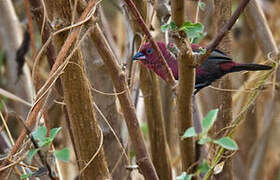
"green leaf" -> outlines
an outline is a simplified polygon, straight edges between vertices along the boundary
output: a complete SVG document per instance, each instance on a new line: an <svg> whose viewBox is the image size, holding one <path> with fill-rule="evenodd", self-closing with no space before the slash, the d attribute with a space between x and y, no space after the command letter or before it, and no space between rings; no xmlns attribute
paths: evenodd
<svg viewBox="0 0 280 180"><path fill-rule="evenodd" d="M231 150L238 150L238 146L234 140L229 137L223 137L217 140L214 140L213 142L221 146L226 149Z"/></svg>
<svg viewBox="0 0 280 180"><path fill-rule="evenodd" d="M38 142L38 145L39 147L48 146L52 143L51 139L48 137L49 138L45 138L44 140Z"/></svg>
<svg viewBox="0 0 280 180"><path fill-rule="evenodd" d="M197 135L195 131L194 127L191 127L186 130L181 138L182 140L189 137L193 137Z"/></svg>
<svg viewBox="0 0 280 180"><path fill-rule="evenodd" d="M206 6L206 4L205 3L200 1L198 4L199 8L203 11L205 10Z"/></svg>
<svg viewBox="0 0 280 180"><path fill-rule="evenodd" d="M37 131L32 132L32 135L35 140L44 141L46 139L47 131L46 127L44 126L40 126L35 130Z"/></svg>
<svg viewBox="0 0 280 180"><path fill-rule="evenodd" d="M175 30L177 27L177 26L174 21L172 21L169 23L170 27L171 30Z"/></svg>
<svg viewBox="0 0 280 180"><path fill-rule="evenodd" d="M218 109L213 109L215 110L211 110L202 121L203 133L207 133L208 131L212 126L216 120L217 119Z"/></svg>
<svg viewBox="0 0 280 180"><path fill-rule="evenodd" d="M51 141L53 141L57 134L61 129L61 127L57 128L52 128L50 131L50 137Z"/></svg>
<svg viewBox="0 0 280 180"><path fill-rule="evenodd" d="M37 128L37 130L32 133L33 138L38 141L38 143L39 147L48 146L50 145L56 136L59 131L60 131L61 127L57 128L54 128L50 130L50 135L49 137L45 137L47 136L47 128L45 126L41 126Z"/></svg>
<svg viewBox="0 0 280 180"><path fill-rule="evenodd" d="M199 41L201 41L206 34L204 31L204 26L202 24L198 23L194 23L187 21L178 29L181 30L185 31L185 33L186 33L188 37L192 44L193 43L199 43Z"/></svg>
<svg viewBox="0 0 280 180"><path fill-rule="evenodd" d="M194 174L188 174L185 172L184 171L181 175L176 177L176 180L191 180L191 179L193 175Z"/></svg>
<svg viewBox="0 0 280 180"><path fill-rule="evenodd" d="M198 144L202 145L206 143L210 142L213 140L209 137L202 137L198 142Z"/></svg>
<svg viewBox="0 0 280 180"><path fill-rule="evenodd" d="M204 26L202 24L198 23L192 23L188 21L184 23L179 29L180 30L182 30L186 32L188 37L191 38L195 38L200 36L202 35L198 33L203 33L204 29Z"/></svg>
<svg viewBox="0 0 280 180"><path fill-rule="evenodd" d="M24 174L20 176L20 179L26 179L32 176L32 174L30 173L26 174Z"/></svg>
<svg viewBox="0 0 280 180"><path fill-rule="evenodd" d="M33 156L37 153L39 149L30 149L27 155L27 160L28 164L31 164Z"/></svg>
<svg viewBox="0 0 280 180"><path fill-rule="evenodd" d="M160 28L162 32L165 32L169 30L175 30L177 27L174 21L172 21L168 24L162 25Z"/></svg>
<svg viewBox="0 0 280 180"><path fill-rule="evenodd" d="M61 150L54 151L54 156L59 160L61 160L65 162L69 162L70 156L70 152L69 148L65 148Z"/></svg>
<svg viewBox="0 0 280 180"><path fill-rule="evenodd" d="M162 32L166 32L168 29L169 28L169 24L164 24L166 25L162 25L160 28Z"/></svg>
<svg viewBox="0 0 280 180"><path fill-rule="evenodd" d="M198 166L198 169L199 173L203 174L207 173L210 169L210 167L207 161L205 160L203 160L202 164Z"/></svg>

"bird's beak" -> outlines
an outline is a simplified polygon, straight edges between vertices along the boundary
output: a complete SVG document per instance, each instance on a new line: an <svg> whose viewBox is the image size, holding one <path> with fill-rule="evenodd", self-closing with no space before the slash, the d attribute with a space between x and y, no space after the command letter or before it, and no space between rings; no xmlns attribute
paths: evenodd
<svg viewBox="0 0 280 180"><path fill-rule="evenodd" d="M134 55L132 59L133 60L145 60L146 58L146 56L140 51Z"/></svg>

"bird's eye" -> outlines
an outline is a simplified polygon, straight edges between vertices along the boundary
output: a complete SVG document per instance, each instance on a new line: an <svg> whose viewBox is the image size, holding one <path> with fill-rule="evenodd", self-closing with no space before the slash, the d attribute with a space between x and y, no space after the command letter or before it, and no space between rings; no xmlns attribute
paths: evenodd
<svg viewBox="0 0 280 180"><path fill-rule="evenodd" d="M150 48L146 50L147 55L148 54L152 54L153 50L154 49Z"/></svg>

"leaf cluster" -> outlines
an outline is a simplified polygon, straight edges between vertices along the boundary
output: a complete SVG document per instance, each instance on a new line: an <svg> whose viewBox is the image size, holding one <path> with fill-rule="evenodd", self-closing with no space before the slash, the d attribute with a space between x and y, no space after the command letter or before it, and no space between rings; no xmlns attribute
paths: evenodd
<svg viewBox="0 0 280 180"><path fill-rule="evenodd" d="M194 128L195 127L191 127L186 130L181 138L182 139L196 137L200 140L197 142L201 145L203 145L207 143L213 143L218 145L228 150L238 150L238 146L236 142L228 136L220 138L216 140L208 136L209 131L212 127L214 123L217 119L218 111L218 109L213 109L215 110L212 110L203 118L202 123L202 131L201 133L197 133ZM207 161L202 161L204 162L200 165L198 167L196 174L200 174L200 173L204 174L208 172L210 169L210 167ZM181 175L176 178L176 180L189 180L195 174L188 174L184 172Z"/></svg>
<svg viewBox="0 0 280 180"><path fill-rule="evenodd" d="M174 21L171 21L170 23L163 25L160 27L161 31L165 32L168 31L176 31L176 30L180 31L184 31L186 34L190 42L193 43L197 44L206 36L206 32L204 32L204 25L200 23L193 23L189 21L184 22L179 28L177 26Z"/></svg>
<svg viewBox="0 0 280 180"><path fill-rule="evenodd" d="M231 150L238 150L238 147L235 141L229 137L223 137L219 139L215 140L211 138L208 136L208 132L211 128L216 120L217 119L218 109L214 109L216 110L211 110L202 121L202 132L200 133L196 133L194 127L191 127L187 129L181 138L183 139L193 137L198 137L199 139L198 143L202 145L206 143L211 142L219 145L226 149Z"/></svg>
<svg viewBox="0 0 280 180"><path fill-rule="evenodd" d="M54 128L50 130L49 137L47 134L47 130L46 126L39 126L35 131L31 133L31 136L36 140L38 144L38 148L32 149L30 149L27 155L27 163L31 164L32 160L32 159L36 153L46 147L47 148L49 149L50 146L60 130L61 130L61 127L57 128ZM54 156L56 158L59 160L66 162L69 162L70 156L70 152L69 148L65 148L61 150L56 150L51 152ZM21 176L21 179L25 179L33 176L33 173L29 173Z"/></svg>

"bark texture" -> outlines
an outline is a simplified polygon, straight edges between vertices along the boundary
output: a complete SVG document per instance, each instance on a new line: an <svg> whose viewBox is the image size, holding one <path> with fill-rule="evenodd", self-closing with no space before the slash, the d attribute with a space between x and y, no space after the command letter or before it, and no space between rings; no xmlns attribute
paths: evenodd
<svg viewBox="0 0 280 180"><path fill-rule="evenodd" d="M121 70L120 66L116 58L108 44L99 26L95 25L92 30L91 36L95 45L107 68L110 74L114 84L123 113L126 120L126 123L133 146L137 161L141 172L146 179L158 179L155 169L151 161L144 143L143 137L140 128L136 115L134 106L131 99L130 94L126 80L125 75Z"/></svg>
<svg viewBox="0 0 280 180"><path fill-rule="evenodd" d="M169 152L165 130L165 126L163 117L162 106L160 95L159 82L155 74L141 66L140 69L140 87L144 96L144 103L145 109L148 125L152 160L160 180L161 179L171 180L172 178L171 164L170 163ZM133 0L136 6L144 19L146 19L147 4L140 0ZM133 21L133 25L134 33L141 33L141 30L139 26L136 21ZM142 42L137 39L136 44L137 50L141 43Z"/></svg>
<svg viewBox="0 0 280 180"><path fill-rule="evenodd" d="M169 152L165 130L164 118L163 117L162 107L160 95L159 82L156 75L145 68L141 68L140 73L141 73L140 78L140 86L144 96L145 109L148 123L150 143L153 163L160 179L172 180L172 174L169 155Z"/></svg>
<svg viewBox="0 0 280 180"><path fill-rule="evenodd" d="M216 133L217 132L221 130L222 128L226 127L231 123L232 119L232 92L224 91L218 91L219 94L217 104L218 102L217 107L219 107L219 112L218 119L215 123L214 128ZM230 18L231 16L232 1L230 0L224 0L222 1L218 0L214 0L215 8L216 20L216 33L218 34L220 30L226 23ZM230 57L231 57L232 51L232 39L231 34L229 31L220 43L218 47L220 49L224 52ZM232 173L232 164L231 159L227 159L224 166L223 171L223 172L217 175L217 179L226 179L230 180L233 178ZM231 80L231 75L228 75L219 81L219 87L223 89L232 89ZM222 135L223 134L219 135L221 137Z"/></svg>
<svg viewBox="0 0 280 180"><path fill-rule="evenodd" d="M91 39L87 38L82 44L82 51L86 66L85 66L87 74L93 88L106 93L114 93L114 86L109 73L97 51ZM96 116L103 132L104 138L104 150L107 161L108 167L113 179L126 179L128 175L128 172L125 167L128 163L119 144L116 139L112 132L103 118L99 113L96 113ZM112 95L104 94L92 90L92 92L95 102L114 130L120 141L123 145L127 144L125 139L122 139L121 132L122 127L123 129L123 118L118 111L117 106L117 97ZM121 158L120 162L117 161Z"/></svg>
<svg viewBox="0 0 280 180"><path fill-rule="evenodd" d="M177 103L178 107L177 111L178 119L178 132L180 138L187 129L192 126L193 116L192 98L193 94L195 78L194 60L192 56L192 52L190 46L187 41L187 37L186 37L184 32L180 32L180 37L174 39L177 46L181 52L178 57L179 75L179 85L177 91ZM194 138L187 138L180 141L180 149L182 160L182 170L187 172L189 167L194 163L195 159L195 153ZM185 2L182 0L173 0L171 2L172 14L172 18L177 26L179 27L184 23L185 13L184 15L185 9ZM187 49L184 45L188 45Z"/></svg>
<svg viewBox="0 0 280 180"><path fill-rule="evenodd" d="M173 156L173 158L178 154L179 150L179 141L177 129L176 118L176 108L177 108L175 103L176 97L174 93L171 88L166 82L160 81L161 89L161 95L163 110L163 114L165 122L166 133L167 141L169 146L171 157L170 155L171 160Z"/></svg>
<svg viewBox="0 0 280 180"><path fill-rule="evenodd" d="M68 64L62 77L62 81L64 93L65 101L68 112L71 127L74 135L75 147L78 156L77 159L78 165L80 170L85 166L85 162L89 162L94 153L95 153L99 150L98 154L95 158L86 169L82 175L81 173L80 179L109 179L110 175L108 170L104 155L103 148L99 149L99 146L103 144L101 140L102 131L98 126L93 107L92 100L91 92L89 87L88 80L85 75L85 71L83 67L83 60L79 51L77 51L70 60L70 64Z"/></svg>
<svg viewBox="0 0 280 180"><path fill-rule="evenodd" d="M97 151L97 155L91 163L87 167L83 173L78 177L81 179L109 179L110 176L105 159L102 144L103 144L102 131L98 126L93 107L93 101L89 84L85 72L83 58L79 48L73 55L62 76L62 81L64 96L69 118L71 130L73 134L73 139L72 140L75 147L78 166L81 171ZM69 25L71 21L71 11L69 1L60 0L62 1L50 1L46 3L47 11L50 12L49 17L52 22L56 21L60 22L64 25ZM69 33L63 33L55 37L55 41L54 41L56 49L61 48L68 34Z"/></svg>

